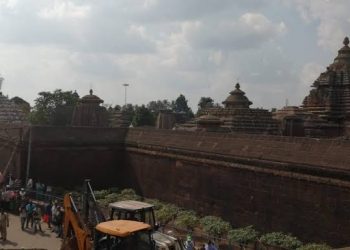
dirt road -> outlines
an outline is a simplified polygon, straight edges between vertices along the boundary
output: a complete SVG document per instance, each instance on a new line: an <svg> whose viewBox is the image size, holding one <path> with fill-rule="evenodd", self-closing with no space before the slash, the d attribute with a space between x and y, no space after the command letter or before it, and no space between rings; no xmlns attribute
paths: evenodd
<svg viewBox="0 0 350 250"><path fill-rule="evenodd" d="M9 214L10 225L7 232L7 241L0 240L0 249L31 249L35 248L40 249L55 250L59 250L61 245L61 238L56 238L56 234L52 233L48 228L46 223L42 223L42 228L43 232L34 233L32 229L30 228L23 231L21 230L20 221L19 217Z"/></svg>

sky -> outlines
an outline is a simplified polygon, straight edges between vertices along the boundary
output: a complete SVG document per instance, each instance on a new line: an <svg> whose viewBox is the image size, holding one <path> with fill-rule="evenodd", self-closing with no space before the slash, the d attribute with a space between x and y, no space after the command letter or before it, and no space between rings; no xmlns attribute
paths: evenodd
<svg viewBox="0 0 350 250"><path fill-rule="evenodd" d="M335 58L345 36L350 36L350 0L56 0L0 0L0 75L5 78L1 91L10 97L18 96L33 104L40 91L52 91L56 89L77 91L80 96L88 94L90 88L109 105L124 104L124 89L123 84L127 83L127 103L145 104L153 100L173 100L183 93L195 111L200 97L208 96L220 103L226 99L236 82L240 82L241 88L253 103L252 107L281 108L286 104L299 106L308 93L313 82Z"/></svg>

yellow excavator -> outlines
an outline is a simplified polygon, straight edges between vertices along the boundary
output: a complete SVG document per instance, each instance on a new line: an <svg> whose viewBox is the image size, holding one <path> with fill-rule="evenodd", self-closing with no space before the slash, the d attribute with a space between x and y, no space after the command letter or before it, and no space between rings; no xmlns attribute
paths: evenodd
<svg viewBox="0 0 350 250"><path fill-rule="evenodd" d="M64 197L64 208L65 212L64 221L64 238L61 250L130 250L155 250L155 243L152 238L152 229L150 225L142 222L127 220L114 220L101 222L99 223L91 229L88 224L84 222L75 204L71 194L66 194Z"/></svg>

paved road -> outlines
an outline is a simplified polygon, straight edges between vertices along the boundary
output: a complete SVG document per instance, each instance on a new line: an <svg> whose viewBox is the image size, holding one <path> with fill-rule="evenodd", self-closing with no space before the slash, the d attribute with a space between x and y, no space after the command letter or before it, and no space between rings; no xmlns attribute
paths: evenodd
<svg viewBox="0 0 350 250"><path fill-rule="evenodd" d="M7 232L7 241L0 240L0 249L31 249L35 248L40 249L55 250L59 250L61 245L61 239L57 238L55 234L51 232L48 228L46 223L42 223L42 228L43 232L34 233L32 229L30 228L23 231L21 230L19 217L9 214L10 225Z"/></svg>

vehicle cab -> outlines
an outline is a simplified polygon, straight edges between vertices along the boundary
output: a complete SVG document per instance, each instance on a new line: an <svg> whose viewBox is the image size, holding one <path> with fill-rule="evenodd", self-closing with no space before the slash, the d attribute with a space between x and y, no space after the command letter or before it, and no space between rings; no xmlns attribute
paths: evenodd
<svg viewBox="0 0 350 250"><path fill-rule="evenodd" d="M126 220L113 220L100 223L95 227L94 248L96 250L155 250L155 244L152 238L152 230L150 225L142 222Z"/></svg>
<svg viewBox="0 0 350 250"><path fill-rule="evenodd" d="M152 225L151 226L153 230L158 230L157 229L154 212L154 205L147 203L139 201L131 200L127 200L125 201L120 201L112 203L109 204L110 214L110 219L112 220L114 219L133 220L144 222L150 225Z"/></svg>

